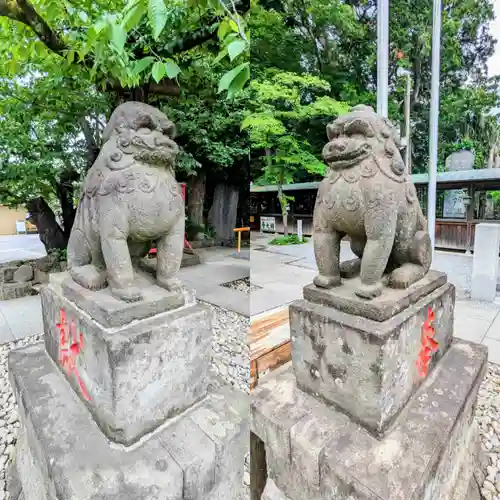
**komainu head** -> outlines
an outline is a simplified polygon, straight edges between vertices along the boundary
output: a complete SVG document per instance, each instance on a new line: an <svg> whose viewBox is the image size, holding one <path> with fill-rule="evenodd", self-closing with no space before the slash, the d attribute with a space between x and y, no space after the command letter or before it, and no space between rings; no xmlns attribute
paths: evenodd
<svg viewBox="0 0 500 500"><path fill-rule="evenodd" d="M389 120L375 113L372 107L360 105L352 108L351 112L338 118L332 123L327 126L327 134L329 141L323 149L323 157L331 170L342 170L358 164L369 158L381 160L390 160L391 169L395 174L402 175L404 171L404 164L399 149L401 145L399 137L395 129Z"/></svg>
<svg viewBox="0 0 500 500"><path fill-rule="evenodd" d="M103 143L116 140L116 149L110 156L111 163L121 164L124 159L130 158L144 163L162 165L173 168L179 148L173 139L175 135L175 126L162 112L155 108L146 104L138 102L128 102L116 107L103 134Z"/></svg>

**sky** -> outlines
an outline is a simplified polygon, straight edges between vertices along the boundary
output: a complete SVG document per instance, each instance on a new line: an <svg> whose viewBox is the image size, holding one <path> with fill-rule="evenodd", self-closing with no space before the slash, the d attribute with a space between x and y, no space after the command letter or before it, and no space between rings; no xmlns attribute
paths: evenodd
<svg viewBox="0 0 500 500"><path fill-rule="evenodd" d="M490 58L488 65L489 72L489 76L500 75L500 40L499 41L496 46L495 54ZM500 39L500 5L500 0L494 0L495 12L496 18L491 24L491 32L495 38Z"/></svg>

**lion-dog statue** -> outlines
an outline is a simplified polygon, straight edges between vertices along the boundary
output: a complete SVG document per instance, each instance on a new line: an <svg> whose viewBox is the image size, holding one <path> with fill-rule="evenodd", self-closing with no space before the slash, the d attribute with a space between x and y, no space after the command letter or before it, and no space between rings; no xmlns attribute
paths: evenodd
<svg viewBox="0 0 500 500"><path fill-rule="evenodd" d="M371 107L359 105L327 126L328 142L323 150L323 156L328 168L318 190L313 219L314 233L313 242L319 274L313 279L317 287L332 288L341 284L341 277L349 278L360 274L360 284L355 291L356 295L365 299L373 299L382 293L384 286L396 288L406 288L424 277L430 268L432 256L431 240L426 230L426 221L419 203L415 187L406 171L399 149L400 143L397 133L389 120L377 115ZM351 240L351 248L357 259L340 263L340 246L342 238L347 235Z"/></svg>
<svg viewBox="0 0 500 500"><path fill-rule="evenodd" d="M108 285L113 296L121 300L130 302L140 300L142 296L140 288L134 285L134 264L148 253L152 241L157 241L157 284L173 292L181 292L182 284L175 276L180 268L183 254L185 222L184 200L174 174L174 162L179 149L174 140L175 126L165 115L155 108L139 102L128 102L116 107L103 133L103 143L99 156L86 176L68 246L68 270L74 281L87 289L98 290Z"/></svg>

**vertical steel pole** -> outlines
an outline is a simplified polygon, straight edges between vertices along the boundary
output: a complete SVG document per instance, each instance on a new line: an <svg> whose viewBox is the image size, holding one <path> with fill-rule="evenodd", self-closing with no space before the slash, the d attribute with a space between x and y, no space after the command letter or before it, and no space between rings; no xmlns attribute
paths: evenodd
<svg viewBox="0 0 500 500"><path fill-rule="evenodd" d="M409 73L407 76L407 84L405 102L405 116L406 138L407 143L406 145L405 158L405 162L407 173L411 175L411 127L410 116L411 108L410 110L411 98L411 76Z"/></svg>
<svg viewBox="0 0 500 500"><path fill-rule="evenodd" d="M388 71L389 49L389 0L378 0L377 9L377 113L388 118Z"/></svg>
<svg viewBox="0 0 500 500"><path fill-rule="evenodd" d="M435 241L436 205L436 184L437 172L438 150L438 134L440 93L440 56L441 34L441 0L433 0L433 22L432 45L431 96L430 121L429 144L428 194L427 214L428 218L428 229L432 244L433 251L434 253Z"/></svg>

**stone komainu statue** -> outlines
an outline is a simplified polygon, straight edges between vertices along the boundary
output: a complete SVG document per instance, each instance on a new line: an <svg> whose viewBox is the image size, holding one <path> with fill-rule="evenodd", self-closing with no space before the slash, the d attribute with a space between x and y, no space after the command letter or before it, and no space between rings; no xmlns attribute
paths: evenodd
<svg viewBox="0 0 500 500"><path fill-rule="evenodd" d="M393 126L388 120L376 114L371 107L357 106L348 114L340 117L327 127L328 142L323 151L323 156L329 168L319 188L314 213L314 248L319 274L313 281L317 287L330 288L341 284L341 277L351 277L360 273L361 283L356 292L358 296L369 299L380 295L385 284L397 288L405 288L424 277L430 267L432 255L431 241L426 230L426 222L419 204L415 187L407 174L399 149L399 140ZM352 251L359 258L341 264L339 255L341 239L346 235L350 237Z"/></svg>
<svg viewBox="0 0 500 500"><path fill-rule="evenodd" d="M113 296L126 301L136 301L141 299L141 291L133 286L134 274L132 262L146 255L150 248L151 241L157 240L157 281L159 285L172 291L179 291L182 283L174 277L180 268L183 252L185 219L184 202L180 188L174 177L174 162L179 148L173 140L175 129L174 124L160 111L146 104L135 102L129 102L119 106L112 115L103 135L103 144L98 158L86 176L68 246L68 266L71 277L81 286L93 290L104 288L108 284Z"/></svg>

